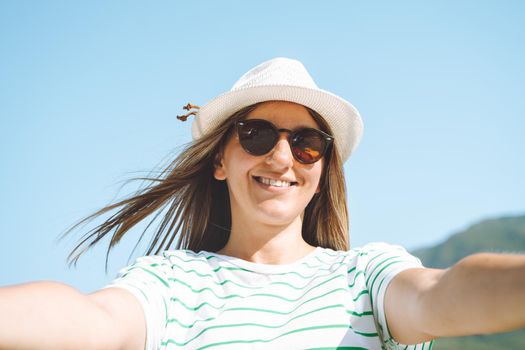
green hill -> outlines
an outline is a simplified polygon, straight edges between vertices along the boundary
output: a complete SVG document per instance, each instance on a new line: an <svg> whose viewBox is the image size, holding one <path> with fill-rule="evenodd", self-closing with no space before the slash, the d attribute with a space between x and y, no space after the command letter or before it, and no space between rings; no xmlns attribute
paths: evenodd
<svg viewBox="0 0 525 350"><path fill-rule="evenodd" d="M475 224L463 231L454 234L445 241L435 246L431 247L414 250L412 253L420 258L425 266L430 267L443 268L451 266L465 256L478 252L514 252L521 253L525 252L525 215L521 216L508 217L485 220Z"/></svg>
<svg viewBox="0 0 525 350"><path fill-rule="evenodd" d="M423 248L412 251L414 255L419 257L425 266L439 268L449 267L467 255L479 252L502 252L525 253L525 215L520 216L507 217L485 220L475 224L460 232L454 234L445 241L435 246ZM502 334L473 336L467 337L445 338L436 341L433 350L475 350L514 349L525 349L525 329Z"/></svg>

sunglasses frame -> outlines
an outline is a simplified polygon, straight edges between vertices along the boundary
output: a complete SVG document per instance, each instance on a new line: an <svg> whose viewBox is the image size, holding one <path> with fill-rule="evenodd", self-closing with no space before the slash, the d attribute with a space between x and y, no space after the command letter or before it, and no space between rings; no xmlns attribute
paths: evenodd
<svg viewBox="0 0 525 350"><path fill-rule="evenodd" d="M294 159L303 164L313 164L323 158L334 141L334 137L323 131L315 128L304 127L292 130L284 128L277 128L274 124L267 120L261 119L247 119L243 120L240 120L235 123L237 132L241 146L248 153L255 156L261 156L268 153L275 148L281 132L287 132L288 134L287 140L293 155ZM241 128L251 122L261 122L269 125L276 135L274 144L267 152L260 154L255 153L246 148L243 144L240 136L241 134ZM321 138L324 142L325 147L321 150L319 158L313 161L306 161L298 157L293 150L293 138L301 132L304 131L312 131L321 136Z"/></svg>

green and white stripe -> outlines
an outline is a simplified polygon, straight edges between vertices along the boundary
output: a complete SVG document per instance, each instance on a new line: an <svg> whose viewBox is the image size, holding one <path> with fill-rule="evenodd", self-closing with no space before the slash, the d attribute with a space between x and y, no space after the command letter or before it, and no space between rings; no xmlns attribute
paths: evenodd
<svg viewBox="0 0 525 350"><path fill-rule="evenodd" d="M119 277L107 287L125 288L137 297L145 310L147 329L147 349L382 349L431 349L431 343L409 346L395 343L388 334L383 307L383 299L387 285L395 275L404 269L421 266L419 260L407 253L402 247L375 243L345 252L319 248L296 263L284 265L267 265L254 263L213 253L182 250L164 252L161 256L139 258L136 263L120 271Z"/></svg>

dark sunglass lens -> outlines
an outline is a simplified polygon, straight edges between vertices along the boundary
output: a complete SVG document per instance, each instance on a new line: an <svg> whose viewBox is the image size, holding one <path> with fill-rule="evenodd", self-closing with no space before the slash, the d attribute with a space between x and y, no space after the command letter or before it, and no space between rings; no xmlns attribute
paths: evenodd
<svg viewBox="0 0 525 350"><path fill-rule="evenodd" d="M268 153L274 146L279 136L276 130L269 122L261 121L251 121L243 121L239 128L239 138L241 146L249 153L255 155L262 155Z"/></svg>
<svg viewBox="0 0 525 350"><path fill-rule="evenodd" d="M320 133L313 129L303 129L293 135L292 140L292 151L298 161L308 164L318 161L323 155L326 145L325 139L323 137Z"/></svg>

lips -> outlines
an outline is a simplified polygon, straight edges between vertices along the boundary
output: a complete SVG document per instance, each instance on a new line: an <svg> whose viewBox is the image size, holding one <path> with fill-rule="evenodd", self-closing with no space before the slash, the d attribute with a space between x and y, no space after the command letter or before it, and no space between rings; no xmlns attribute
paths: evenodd
<svg viewBox="0 0 525 350"><path fill-rule="evenodd" d="M272 179L259 176L255 176L254 179L258 182L265 185L271 186L284 188L289 187L296 185L297 185L297 182L291 182L289 181Z"/></svg>

